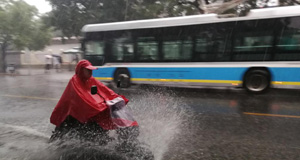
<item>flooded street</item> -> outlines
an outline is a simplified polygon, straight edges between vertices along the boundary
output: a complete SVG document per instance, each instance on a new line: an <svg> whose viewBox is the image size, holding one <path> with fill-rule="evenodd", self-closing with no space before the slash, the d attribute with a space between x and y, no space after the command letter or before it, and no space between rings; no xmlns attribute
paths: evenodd
<svg viewBox="0 0 300 160"><path fill-rule="evenodd" d="M219 89L187 89L144 86L134 86L128 89L113 89L118 93L124 95L130 99L129 105L140 125L140 135L139 140L147 145L154 154L156 160L178 160L185 159L196 160L201 159L205 160L252 159L300 159L300 101L299 97L300 91L294 90L273 90L263 95L251 95L240 89L229 90ZM65 71L61 73L37 74L29 76L0 76L0 153L0 159L6 160L15 159L19 160L30 159L59 159L62 155L67 153L61 149L47 143L55 126L48 121L51 113L73 73ZM98 150L94 148L85 148L82 152L92 152L91 157ZM113 160L116 153L110 153ZM105 153L99 148L99 152Z"/></svg>

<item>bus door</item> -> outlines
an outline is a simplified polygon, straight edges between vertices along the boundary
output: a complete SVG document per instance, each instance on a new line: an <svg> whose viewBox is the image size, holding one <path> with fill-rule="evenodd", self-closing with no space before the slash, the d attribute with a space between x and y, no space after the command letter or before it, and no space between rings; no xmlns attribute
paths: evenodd
<svg viewBox="0 0 300 160"><path fill-rule="evenodd" d="M93 66L101 66L103 65L105 61L104 50L104 45L105 43L101 41L87 41L83 44L84 46L84 58L91 62Z"/></svg>

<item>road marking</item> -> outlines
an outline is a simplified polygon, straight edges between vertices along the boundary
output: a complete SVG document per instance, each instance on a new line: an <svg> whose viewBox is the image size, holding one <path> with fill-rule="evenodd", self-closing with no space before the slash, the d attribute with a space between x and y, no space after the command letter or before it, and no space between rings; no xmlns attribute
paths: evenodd
<svg viewBox="0 0 300 160"><path fill-rule="evenodd" d="M286 115L272 114L257 113L245 112L242 113L248 115L264 116L277 117L292 118L300 118L300 116Z"/></svg>
<svg viewBox="0 0 300 160"><path fill-rule="evenodd" d="M32 99L47 100L57 101L60 99L51 98L37 97L25 96L11 95L1 95L5 97L21 98Z"/></svg>
<svg viewBox="0 0 300 160"><path fill-rule="evenodd" d="M41 84L39 85L28 85L20 87L20 86L8 87L6 87L10 89L21 88L30 88L38 86L54 87L66 88L65 87L67 86L53 85Z"/></svg>
<svg viewBox="0 0 300 160"><path fill-rule="evenodd" d="M44 138L48 139L50 136L44 133L38 131L34 129L27 126L22 126L12 125L8 124L0 123L0 127L3 128L3 127L8 128L15 129L13 130L18 131L22 133L26 133L31 135L38 136L42 138Z"/></svg>

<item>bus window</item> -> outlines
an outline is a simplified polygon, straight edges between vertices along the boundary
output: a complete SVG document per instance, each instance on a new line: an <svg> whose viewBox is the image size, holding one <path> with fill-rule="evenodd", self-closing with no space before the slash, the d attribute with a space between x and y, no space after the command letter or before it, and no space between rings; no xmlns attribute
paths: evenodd
<svg viewBox="0 0 300 160"><path fill-rule="evenodd" d="M234 42L234 50L233 48L234 55L233 60L238 61L262 61L269 60L271 57L272 46L273 41L273 37L271 33L268 33L271 35L267 35L255 36L255 33L251 33L247 34L243 34L237 35L237 37Z"/></svg>
<svg viewBox="0 0 300 160"><path fill-rule="evenodd" d="M273 47L274 33L275 28L276 24L276 19L263 19L261 20L242 21L238 22L237 30L235 34L233 45L233 57L232 57L234 61L266 61L271 59L271 55Z"/></svg>
<svg viewBox="0 0 300 160"><path fill-rule="evenodd" d="M274 60L279 61L277 60L290 61L300 60L300 25L299 20L300 22L300 17L290 17L288 18L281 18L279 21L279 26L280 26L279 30L280 32L278 37L278 41L276 46L277 48L276 53L274 57Z"/></svg>
<svg viewBox="0 0 300 160"><path fill-rule="evenodd" d="M212 31L213 35L213 38L211 44L211 52L213 53L212 58L213 61L217 61L220 62L225 61L229 61L230 59L231 45L231 39L233 31L233 29L236 23L228 22L229 23L224 23L214 24L214 28L216 28Z"/></svg>
<svg viewBox="0 0 300 160"><path fill-rule="evenodd" d="M164 57L163 55L164 60L177 60L181 58L180 55L180 50L181 42L179 41L171 41L167 42L163 42L163 53Z"/></svg>
<svg viewBox="0 0 300 160"><path fill-rule="evenodd" d="M259 36L255 37L250 35L249 36L241 35L235 40L235 46L234 51L236 52L251 51L255 52L256 51L264 51L271 47L272 47L272 36Z"/></svg>
<svg viewBox="0 0 300 160"><path fill-rule="evenodd" d="M86 46L86 55L100 55L98 56L102 55L100 56L104 55L104 42L93 41L89 41L88 43L87 41L85 48Z"/></svg>
<svg viewBox="0 0 300 160"><path fill-rule="evenodd" d="M281 28L281 33L279 37L279 41L277 45L278 48L282 50L289 50L287 51L294 50L299 50L300 48L300 27L299 20L300 22L300 17L292 17L294 18L289 18L281 19L282 29Z"/></svg>
<svg viewBox="0 0 300 160"><path fill-rule="evenodd" d="M279 38L279 42L277 46L279 49L288 51L299 50L300 48L300 31L297 35L297 32L296 34L292 33L285 33Z"/></svg>
<svg viewBox="0 0 300 160"><path fill-rule="evenodd" d="M207 38L197 38L196 41L196 46L195 51L200 53L204 53L208 51L207 50L208 43L206 39Z"/></svg>
<svg viewBox="0 0 300 160"><path fill-rule="evenodd" d="M163 59L166 60L184 61L191 61L192 53L192 41L190 40L179 40L175 41L164 41L163 44Z"/></svg>
<svg viewBox="0 0 300 160"><path fill-rule="evenodd" d="M137 39L137 48L138 60L145 61L155 61L159 59L158 52L158 42L156 42L154 37L142 37Z"/></svg>
<svg viewBox="0 0 300 160"><path fill-rule="evenodd" d="M195 57L194 61L198 61L202 62L213 61L212 57L214 57L210 54L214 54L212 52L213 36L213 32L211 28L207 25L202 25L204 26L200 26L196 29L200 32L196 35L195 40Z"/></svg>
<svg viewBox="0 0 300 160"><path fill-rule="evenodd" d="M192 50L193 44L192 40L184 40L182 46L182 60L193 61L191 60L192 56Z"/></svg>
<svg viewBox="0 0 300 160"><path fill-rule="evenodd" d="M112 60L115 61L133 61L134 57L134 47L133 43L127 40L127 38L118 38L117 40L116 38L113 44Z"/></svg>

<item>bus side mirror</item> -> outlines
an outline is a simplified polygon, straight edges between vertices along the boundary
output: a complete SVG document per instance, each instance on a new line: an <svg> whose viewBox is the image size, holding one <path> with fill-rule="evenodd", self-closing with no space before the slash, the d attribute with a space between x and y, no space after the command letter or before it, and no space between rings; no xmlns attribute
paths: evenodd
<svg viewBox="0 0 300 160"><path fill-rule="evenodd" d="M91 94L93 95L97 94L97 86L95 85L94 84L91 88Z"/></svg>

